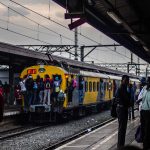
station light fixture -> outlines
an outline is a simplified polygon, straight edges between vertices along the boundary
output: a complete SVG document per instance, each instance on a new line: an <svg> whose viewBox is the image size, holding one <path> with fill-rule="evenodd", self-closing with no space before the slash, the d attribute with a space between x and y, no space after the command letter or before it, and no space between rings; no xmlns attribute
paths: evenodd
<svg viewBox="0 0 150 150"><path fill-rule="evenodd" d="M147 51L148 53L149 49L145 46L142 47L146 50L144 51Z"/></svg>
<svg viewBox="0 0 150 150"><path fill-rule="evenodd" d="M95 1L93 0L87 0L87 2L90 6L94 6L95 5Z"/></svg>
<svg viewBox="0 0 150 150"><path fill-rule="evenodd" d="M122 22L122 20L112 11L107 11L107 13L116 23L121 24Z"/></svg>
<svg viewBox="0 0 150 150"><path fill-rule="evenodd" d="M69 13L79 13L84 11L84 1L82 0L67 0L67 8Z"/></svg>
<svg viewBox="0 0 150 150"><path fill-rule="evenodd" d="M140 40L133 34L130 34L130 36L133 40L137 42L138 41Z"/></svg>

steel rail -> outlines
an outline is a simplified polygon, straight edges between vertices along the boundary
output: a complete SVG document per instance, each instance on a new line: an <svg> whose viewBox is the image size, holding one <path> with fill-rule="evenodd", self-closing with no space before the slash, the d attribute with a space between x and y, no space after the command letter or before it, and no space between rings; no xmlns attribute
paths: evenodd
<svg viewBox="0 0 150 150"><path fill-rule="evenodd" d="M104 123L100 123L96 125L90 127L84 130L83 130L80 132L64 139L48 146L42 149L43 150L52 150L57 148L65 144L70 142L71 141L76 139L82 136L87 134L92 131L96 130L96 129L101 127L115 120L116 119L112 118L108 120L103 122Z"/></svg>
<svg viewBox="0 0 150 150"><path fill-rule="evenodd" d="M49 127L50 124L47 125L35 127L29 129L25 129L25 130L12 133L4 135L5 136L1 135L3 136L0 136L0 141L4 140L15 137L26 134L30 132L31 132L44 128Z"/></svg>

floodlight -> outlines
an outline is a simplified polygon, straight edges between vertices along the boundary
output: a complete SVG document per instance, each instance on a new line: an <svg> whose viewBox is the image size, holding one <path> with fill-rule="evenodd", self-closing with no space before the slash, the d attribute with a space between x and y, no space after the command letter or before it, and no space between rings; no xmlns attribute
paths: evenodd
<svg viewBox="0 0 150 150"><path fill-rule="evenodd" d="M130 37L135 41L139 41L139 40L134 34L130 34Z"/></svg>
<svg viewBox="0 0 150 150"><path fill-rule="evenodd" d="M144 51L149 51L149 49L145 46L142 47L146 50Z"/></svg>
<svg viewBox="0 0 150 150"><path fill-rule="evenodd" d="M121 24L122 22L122 21L115 13L111 11L107 11L107 13L116 23Z"/></svg>

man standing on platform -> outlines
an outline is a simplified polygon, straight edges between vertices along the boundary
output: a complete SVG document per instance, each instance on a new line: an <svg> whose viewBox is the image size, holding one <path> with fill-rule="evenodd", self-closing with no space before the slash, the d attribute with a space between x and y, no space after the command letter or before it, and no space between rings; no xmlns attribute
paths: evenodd
<svg viewBox="0 0 150 150"><path fill-rule="evenodd" d="M117 107L117 113L119 126L118 129L118 142L117 147L119 148L123 146L124 146L125 142L126 131L128 118L128 109L130 106L130 95L128 91L129 80L129 76L125 75L123 75L122 78L121 84L117 92L116 96L117 104L118 104Z"/></svg>
<svg viewBox="0 0 150 150"><path fill-rule="evenodd" d="M1 84L0 86L0 122L2 122L3 118L4 105L3 92L3 88Z"/></svg>

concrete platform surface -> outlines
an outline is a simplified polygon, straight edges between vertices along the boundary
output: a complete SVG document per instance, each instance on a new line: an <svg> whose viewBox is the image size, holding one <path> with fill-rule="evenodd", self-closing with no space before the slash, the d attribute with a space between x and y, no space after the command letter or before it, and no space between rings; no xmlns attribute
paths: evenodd
<svg viewBox="0 0 150 150"><path fill-rule="evenodd" d="M62 146L56 149L57 150L94 150L115 150L117 147L117 143L118 125L118 121L117 119L112 122L91 132L90 132L87 134ZM134 139L136 129L139 124L140 121L138 115L135 119L135 120L128 121L128 124L126 136L126 144L130 144L135 145L141 147L141 143L140 146Z"/></svg>

